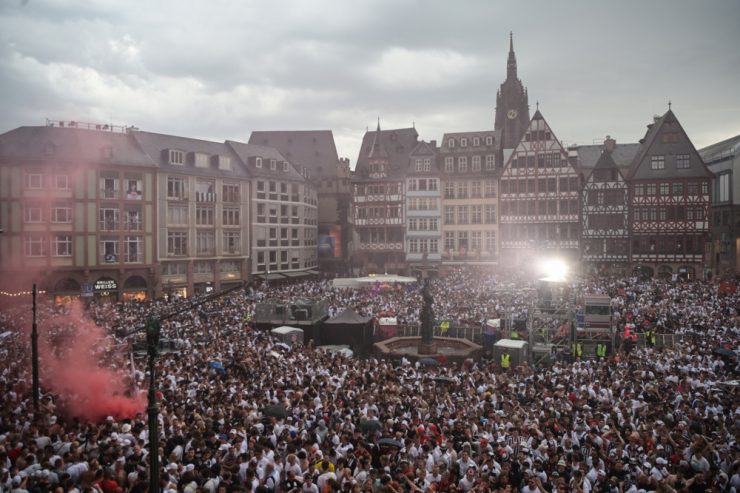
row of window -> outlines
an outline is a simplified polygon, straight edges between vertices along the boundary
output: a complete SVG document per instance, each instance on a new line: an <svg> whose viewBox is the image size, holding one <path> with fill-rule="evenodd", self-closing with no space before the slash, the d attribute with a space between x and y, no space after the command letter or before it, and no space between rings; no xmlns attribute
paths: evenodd
<svg viewBox="0 0 740 493"><path fill-rule="evenodd" d="M380 218L397 218L401 217L401 207L397 205L391 205L387 206L377 206L357 207L357 219Z"/></svg>
<svg viewBox="0 0 740 493"><path fill-rule="evenodd" d="M474 182L465 181L453 182L455 181L445 182L444 191L444 199L457 199L480 198L484 196L487 198L496 198L496 180L486 180L484 181L472 181Z"/></svg>
<svg viewBox="0 0 740 493"><path fill-rule="evenodd" d="M407 209L411 211L438 211L438 199L431 197L413 197L408 199L407 200Z"/></svg>
<svg viewBox="0 0 740 493"><path fill-rule="evenodd" d="M708 181L702 181L700 183L696 181L691 181L685 184L682 182L664 183L639 183L634 185L634 192L635 196L656 196L658 191L660 196L666 197L671 196L684 196L684 190L688 196L698 196L700 188L702 195L708 195Z"/></svg>
<svg viewBox="0 0 740 493"><path fill-rule="evenodd" d="M104 237L100 239L99 248L99 259L101 264L126 263L144 263L144 238L140 236L126 236L122 239L115 237ZM72 257L72 235L54 235L50 237L42 234L27 234L24 238L24 253L27 257ZM119 256L122 250L123 256Z"/></svg>
<svg viewBox="0 0 740 493"><path fill-rule="evenodd" d="M558 177L517 178L506 179L502 178L500 185L502 194L513 193L528 193L532 194L539 193L557 193L580 192L579 179L577 176L562 176Z"/></svg>
<svg viewBox="0 0 740 493"><path fill-rule="evenodd" d="M188 200L188 182L185 177L169 176L167 179L167 198L171 200ZM215 183L210 180L197 180L195 184L195 198L197 202L215 202L217 198L215 190ZM229 183L224 183L221 189L222 193L221 198L222 202L237 203L241 202L241 188L239 184Z"/></svg>
<svg viewBox="0 0 740 493"><path fill-rule="evenodd" d="M316 196L307 189L304 197L304 187L296 183L290 183L290 191L287 182L280 182L278 192L278 182L272 181L257 181L256 186L256 198L260 199L300 202L302 196L304 202L310 205L317 205L318 202Z"/></svg>
<svg viewBox="0 0 740 493"><path fill-rule="evenodd" d="M408 191L438 191L438 180L435 178L423 178L419 179L415 178L408 179Z"/></svg>
<svg viewBox="0 0 740 493"><path fill-rule="evenodd" d="M268 252L260 251L257 252L257 271L262 272L293 269L310 268L317 267L318 261L316 257L312 256L308 258L301 258L294 252L272 250Z"/></svg>
<svg viewBox="0 0 740 493"><path fill-rule="evenodd" d="M525 152L518 153L512 156L509 169L544 169L548 168L552 169L569 167L566 157L560 152L545 152L534 154L528 154Z"/></svg>
<svg viewBox="0 0 740 493"><path fill-rule="evenodd" d="M278 169L278 160L274 159L267 160L270 170L275 171ZM255 168L263 168L263 158L259 157L255 157ZM286 161L282 161L280 166L283 172L288 172L290 168L290 164Z"/></svg>
<svg viewBox="0 0 740 493"><path fill-rule="evenodd" d="M610 205L614 206L621 205L626 205L627 201L627 190L623 188L624 189L598 190L589 190L586 194L586 204L591 205Z"/></svg>
<svg viewBox="0 0 740 493"><path fill-rule="evenodd" d="M452 251L461 253L486 251L490 254L495 253L497 249L496 240L496 231L484 231L486 232L474 231L470 232L466 231L445 231L444 244L445 251L449 252Z"/></svg>
<svg viewBox="0 0 740 493"><path fill-rule="evenodd" d="M703 249L703 239L698 236L659 236L655 237L641 236L633 238L632 243L632 254L701 254Z"/></svg>
<svg viewBox="0 0 740 493"><path fill-rule="evenodd" d="M676 206L669 206L635 207L634 212L634 221L640 221L706 221L706 209L701 206L688 206L678 205Z"/></svg>
<svg viewBox="0 0 740 493"><path fill-rule="evenodd" d="M469 143L471 143L473 147L478 147L482 144L480 143L484 141L486 146L492 146L494 143L494 136L488 135L482 140L479 136L475 136L469 139L468 137L460 137L458 141L455 137L448 138L447 143L447 148L453 148L458 147L459 142L459 147L463 148L468 147Z"/></svg>
<svg viewBox="0 0 740 493"><path fill-rule="evenodd" d="M162 264L162 275L169 276L185 276L188 272L188 264L184 262L166 262ZM241 261L237 260L220 260L218 264L219 271L222 273L238 273L241 269ZM215 269L215 262L205 261L197 261L193 262L193 273L205 274L213 273Z"/></svg>
<svg viewBox="0 0 740 493"><path fill-rule="evenodd" d="M439 243L437 239L410 239L408 242L408 253L438 253L438 243Z"/></svg>
<svg viewBox="0 0 740 493"><path fill-rule="evenodd" d="M388 229L380 227L373 228L363 228L359 230L360 243L374 243L378 244L393 243L403 243L404 239L403 231L399 228L390 228Z"/></svg>
<svg viewBox="0 0 740 493"><path fill-rule="evenodd" d="M438 231L438 218L410 218L408 221L408 231Z"/></svg>
<svg viewBox="0 0 740 493"><path fill-rule="evenodd" d="M62 205L53 205L48 211L48 220L53 223L72 223L72 209L70 206ZM36 205L28 205L23 208L24 223L41 223L46 221L47 217L46 213L47 209Z"/></svg>
<svg viewBox="0 0 740 493"><path fill-rule="evenodd" d="M366 196L393 195L401 195L401 183L380 183L378 184L358 184L354 185L354 193L355 197Z"/></svg>
<svg viewBox="0 0 740 493"><path fill-rule="evenodd" d="M317 231L310 229L303 229L302 235L299 228L257 227L254 232L257 247L274 247L278 246L289 247L313 246L317 245Z"/></svg>
<svg viewBox="0 0 740 493"><path fill-rule="evenodd" d="M444 222L449 225L456 224L460 225L471 224L494 224L497 222L496 207L494 204L486 204L485 206L475 205L469 206L465 205L459 206L445 206L444 215Z"/></svg>
<svg viewBox="0 0 740 493"><path fill-rule="evenodd" d="M502 216L540 216L545 215L549 216L566 215L578 215L580 211L579 203L579 199L565 199L561 200L549 199L550 200L524 201L514 201L502 200L500 205Z"/></svg>
<svg viewBox="0 0 740 493"><path fill-rule="evenodd" d="M675 156L675 169L680 170L687 169L691 169L690 160L690 154L680 154ZM665 169L666 159L666 155L652 155L651 158L651 170L661 170Z"/></svg>
<svg viewBox="0 0 740 493"><path fill-rule="evenodd" d="M185 256L189 255L189 237L188 232L180 231L168 231L167 236L167 256ZM195 255L216 255L216 235L214 231L197 231L195 235ZM222 254L237 254L241 253L241 233L238 231L224 231L222 234Z"/></svg>
<svg viewBox="0 0 740 493"><path fill-rule="evenodd" d="M285 204L273 204L257 203L256 220L257 223L264 223L301 224L301 218L299 215L299 206L295 205L289 206ZM315 210L304 206L304 217L308 218L315 216Z"/></svg>
<svg viewBox="0 0 740 493"><path fill-rule="evenodd" d="M578 224L574 223L567 224L545 224L533 225L507 224L501 225L500 229L502 241L524 241L522 240L537 242L557 242L561 240L576 241L579 237L579 229Z"/></svg>
<svg viewBox="0 0 740 493"><path fill-rule="evenodd" d="M453 156L446 156L444 163L444 169L445 173L451 173L458 172L463 173L468 172L468 156L457 156L457 170L455 166L455 160ZM470 165L471 163L470 170L473 172L477 172L481 171L482 156L478 155L471 156ZM488 171L495 169L495 155L491 154L485 156L485 169Z"/></svg>
<svg viewBox="0 0 740 493"><path fill-rule="evenodd" d="M140 208L125 208L122 215L118 208L103 208L99 209L99 226L101 231L114 231L118 230L133 231L139 231L143 230L143 222Z"/></svg>
<svg viewBox="0 0 740 493"><path fill-rule="evenodd" d="M61 191L67 191L71 190L71 180L69 175L63 174L57 174L50 176L39 173L26 173L24 176L24 188L27 190L41 190L49 188Z"/></svg>

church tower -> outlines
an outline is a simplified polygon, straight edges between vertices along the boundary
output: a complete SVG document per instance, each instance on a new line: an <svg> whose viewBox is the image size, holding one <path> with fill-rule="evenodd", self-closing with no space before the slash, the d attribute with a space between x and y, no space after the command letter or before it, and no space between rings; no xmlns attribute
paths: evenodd
<svg viewBox="0 0 740 493"><path fill-rule="evenodd" d="M494 129L501 132L500 140L502 149L512 149L516 147L530 122L528 98L527 91L517 76L517 65L513 45L513 33L510 33L510 48L507 63L507 78L501 85L496 97L496 108Z"/></svg>

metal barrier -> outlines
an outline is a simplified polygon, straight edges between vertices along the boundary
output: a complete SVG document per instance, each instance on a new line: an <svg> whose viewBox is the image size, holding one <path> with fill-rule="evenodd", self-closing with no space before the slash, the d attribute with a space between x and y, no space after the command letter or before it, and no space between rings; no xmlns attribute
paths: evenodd
<svg viewBox="0 0 740 493"><path fill-rule="evenodd" d="M441 328L435 325L433 333L434 337L446 337L466 339L477 344L482 344L482 336L483 330L479 327L457 327L451 326L443 335ZM420 337L421 325L419 324L400 324L397 326L396 335L399 337Z"/></svg>

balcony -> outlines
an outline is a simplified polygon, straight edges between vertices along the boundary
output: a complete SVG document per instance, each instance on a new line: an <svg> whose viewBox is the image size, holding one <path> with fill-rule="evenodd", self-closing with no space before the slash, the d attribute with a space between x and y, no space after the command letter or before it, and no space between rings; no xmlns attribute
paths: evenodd
<svg viewBox="0 0 740 493"><path fill-rule="evenodd" d="M216 194L211 192L196 192L195 195L196 199L196 203L197 202L211 203L216 202Z"/></svg>

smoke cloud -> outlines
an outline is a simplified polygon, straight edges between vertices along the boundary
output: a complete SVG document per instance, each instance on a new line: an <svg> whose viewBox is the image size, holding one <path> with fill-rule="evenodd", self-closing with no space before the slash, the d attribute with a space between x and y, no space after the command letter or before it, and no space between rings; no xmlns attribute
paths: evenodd
<svg viewBox="0 0 740 493"><path fill-rule="evenodd" d="M41 387L58 395L67 414L95 422L111 415L117 419L131 418L145 410L146 400L144 393L133 393L130 384L130 375L126 370L125 359L115 351L115 340L83 313L79 303L72 303L63 314L45 320L39 328L40 382Z"/></svg>

